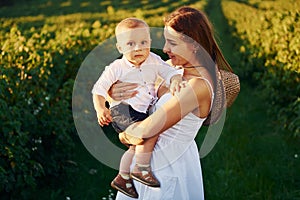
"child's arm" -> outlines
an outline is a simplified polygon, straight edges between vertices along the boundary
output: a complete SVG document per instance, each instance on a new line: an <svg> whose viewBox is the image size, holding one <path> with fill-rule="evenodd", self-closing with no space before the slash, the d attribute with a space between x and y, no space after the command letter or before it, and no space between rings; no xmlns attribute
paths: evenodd
<svg viewBox="0 0 300 200"><path fill-rule="evenodd" d="M106 100L103 96L95 94L93 94L93 101L94 107L95 109L97 114L98 122L101 125L99 126L109 125L110 122L112 122L112 118L110 112L110 111L105 105Z"/></svg>
<svg viewBox="0 0 300 200"><path fill-rule="evenodd" d="M166 81L166 85L169 86L170 93L174 96L175 92L179 92L181 87L182 88L185 87L186 81L182 81L182 78L184 70L182 69L177 69L173 66L169 65L170 62L166 63L166 62L160 59L159 60L160 64L159 71L159 75Z"/></svg>

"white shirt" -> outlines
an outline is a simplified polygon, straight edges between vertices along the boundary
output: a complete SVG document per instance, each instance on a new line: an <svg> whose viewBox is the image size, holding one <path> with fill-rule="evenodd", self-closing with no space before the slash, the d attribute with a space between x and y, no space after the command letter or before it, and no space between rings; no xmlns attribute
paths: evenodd
<svg viewBox="0 0 300 200"><path fill-rule="evenodd" d="M151 52L148 57L143 63L142 63L140 67L136 67L127 60L124 56L120 59L118 59L113 62L108 66L105 67L105 69L97 81L94 85L92 92L94 94L100 95L107 99L107 92L112 85L117 81L136 83L139 84L138 88L134 89L138 91L137 95L129 99L121 101L131 105L134 109L140 112L146 113L150 104L156 99L155 88L155 82L158 77L158 75L166 81L166 84L170 84L170 80L174 75L179 74L183 75L183 70L178 70L165 63L159 56ZM111 101L111 106L119 105L120 101Z"/></svg>

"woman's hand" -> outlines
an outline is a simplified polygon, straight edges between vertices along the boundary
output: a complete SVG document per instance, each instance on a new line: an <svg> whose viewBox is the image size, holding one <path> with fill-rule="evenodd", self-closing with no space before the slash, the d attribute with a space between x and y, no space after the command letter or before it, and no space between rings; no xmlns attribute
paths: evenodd
<svg viewBox="0 0 300 200"><path fill-rule="evenodd" d="M135 90L134 89L138 87L138 84L134 83L130 83L118 81L114 84L113 84L108 92L109 96L114 100L116 101L120 101L123 100L128 99L135 96L138 92Z"/></svg>

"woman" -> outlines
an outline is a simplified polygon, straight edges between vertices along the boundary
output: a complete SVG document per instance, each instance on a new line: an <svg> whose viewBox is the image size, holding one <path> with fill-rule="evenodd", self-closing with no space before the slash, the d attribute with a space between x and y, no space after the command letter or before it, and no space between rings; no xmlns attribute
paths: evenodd
<svg viewBox="0 0 300 200"><path fill-rule="evenodd" d="M165 20L164 36L166 40L163 51L168 54L172 65L181 67L185 70L183 77L187 82L186 86L173 96L164 89L160 90L159 95L163 94L156 104L156 111L146 119L127 128L123 136L129 135L140 138L145 138L159 135L152 157L151 164L154 173L161 183L161 188L151 188L137 182L134 183L136 187L140 199L198 199L204 199L203 183L198 149L194 140L200 128L210 112L216 89L216 67L231 69L229 65L224 58L214 38L212 27L204 13L195 9L188 7L182 7L169 15ZM128 88L133 88L136 86L125 83L121 83L116 85L112 88L111 95L116 100L134 95L134 92L130 92ZM117 199L132 199L120 193L117 193Z"/></svg>

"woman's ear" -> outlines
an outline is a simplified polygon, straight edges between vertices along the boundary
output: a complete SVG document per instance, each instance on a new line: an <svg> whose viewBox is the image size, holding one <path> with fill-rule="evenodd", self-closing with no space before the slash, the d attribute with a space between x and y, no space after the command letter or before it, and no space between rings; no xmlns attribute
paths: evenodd
<svg viewBox="0 0 300 200"><path fill-rule="evenodd" d="M193 50L197 50L195 51L199 50L199 45L195 40L193 43Z"/></svg>
<svg viewBox="0 0 300 200"><path fill-rule="evenodd" d="M193 47L192 51L193 49L193 53L196 53L199 49L199 44L195 42L194 41Z"/></svg>
<svg viewBox="0 0 300 200"><path fill-rule="evenodd" d="M121 46L117 43L116 42L116 46L120 54L124 54L123 53Z"/></svg>

